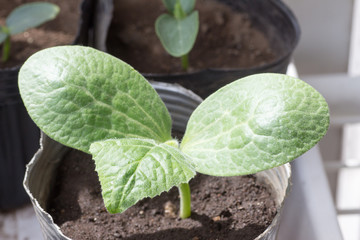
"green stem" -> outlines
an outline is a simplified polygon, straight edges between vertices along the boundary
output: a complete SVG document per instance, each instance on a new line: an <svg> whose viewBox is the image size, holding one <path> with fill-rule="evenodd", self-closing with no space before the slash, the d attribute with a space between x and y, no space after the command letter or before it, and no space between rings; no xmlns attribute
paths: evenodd
<svg viewBox="0 0 360 240"><path fill-rule="evenodd" d="M188 70L189 62L188 58L188 54L184 54L186 55L181 56L182 67L184 71Z"/></svg>
<svg viewBox="0 0 360 240"><path fill-rule="evenodd" d="M188 183L183 183L177 188L179 189L180 197L180 217L183 219L187 218L191 216L191 199L190 188Z"/></svg>
<svg viewBox="0 0 360 240"><path fill-rule="evenodd" d="M6 62L8 60L10 53L10 36L8 36L5 40L3 44L2 57L2 62Z"/></svg>
<svg viewBox="0 0 360 240"><path fill-rule="evenodd" d="M186 16L186 14L183 9L179 0L177 0L175 4L174 8L173 17L174 15L175 19L180 20L185 18Z"/></svg>

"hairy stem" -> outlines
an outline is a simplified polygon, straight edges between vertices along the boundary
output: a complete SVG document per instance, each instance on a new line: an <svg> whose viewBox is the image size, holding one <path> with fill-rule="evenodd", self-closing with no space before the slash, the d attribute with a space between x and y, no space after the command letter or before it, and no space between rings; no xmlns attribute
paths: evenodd
<svg viewBox="0 0 360 240"><path fill-rule="evenodd" d="M2 55L2 62L6 62L8 60L10 53L10 36L8 36L5 40L3 44Z"/></svg>
<svg viewBox="0 0 360 240"><path fill-rule="evenodd" d="M186 55L181 56L182 67L184 71L188 70L189 62L188 58L188 54L184 54Z"/></svg>
<svg viewBox="0 0 360 240"><path fill-rule="evenodd" d="M191 216L191 199L190 188L188 183L183 183L177 188L179 189L180 197L180 217L183 219L187 218Z"/></svg>

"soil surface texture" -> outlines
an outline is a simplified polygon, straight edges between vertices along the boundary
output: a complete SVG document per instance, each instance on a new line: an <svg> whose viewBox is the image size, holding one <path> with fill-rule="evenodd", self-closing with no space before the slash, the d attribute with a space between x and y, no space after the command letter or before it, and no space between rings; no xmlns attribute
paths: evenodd
<svg viewBox="0 0 360 240"><path fill-rule="evenodd" d="M53 197L48 210L65 235L73 239L131 239L146 240L163 239L176 240L243 239L253 239L265 230L277 212L276 207L270 192L264 185L258 184L254 176L229 177L213 177L199 174L189 182L192 194L192 216L186 220L178 218L179 195L176 187L152 199L148 198L142 200L121 214L111 214L106 211L101 196L101 189L91 156L72 149L66 156L60 166L55 186L53 190Z"/></svg>
<svg viewBox="0 0 360 240"><path fill-rule="evenodd" d="M246 68L264 65L275 60L276 56L264 34L254 27L247 14L234 11L230 7L215 0L197 0L195 10L199 11L199 15L200 23L198 36L194 47L189 56L190 72L202 69L213 68ZM121 1L114 1L114 7L113 18L108 35L107 46L109 53L120 58L142 73L169 73L182 72L180 58L175 58L171 56L165 51L156 35L154 25L156 18L162 14L167 12L161 0L123 0Z"/></svg>

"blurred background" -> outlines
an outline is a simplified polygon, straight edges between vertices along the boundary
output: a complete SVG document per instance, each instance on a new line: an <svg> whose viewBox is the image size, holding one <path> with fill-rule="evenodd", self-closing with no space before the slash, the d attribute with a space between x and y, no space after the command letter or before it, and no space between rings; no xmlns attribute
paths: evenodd
<svg viewBox="0 0 360 240"><path fill-rule="evenodd" d="M293 11L297 17L301 27L302 33L300 41L295 51L294 56L298 72L301 76L306 75L328 74L339 73L351 73L360 72L360 68L354 69L355 54L360 54L358 50L360 46L356 46L356 34L359 34L359 26L356 26L356 17L360 17L359 1L357 0L291 0L283 0ZM356 27L358 28L358 32L354 31Z"/></svg>
<svg viewBox="0 0 360 240"><path fill-rule="evenodd" d="M329 101L331 116L331 126L327 135L319 144L321 153L340 227L344 240L360 240L360 129L359 125L360 119L359 97L360 87L360 0L304 0L300 1L294 0L283 0L293 11L299 20L302 32L301 38L294 54L294 61L300 78L310 83L321 92Z"/></svg>

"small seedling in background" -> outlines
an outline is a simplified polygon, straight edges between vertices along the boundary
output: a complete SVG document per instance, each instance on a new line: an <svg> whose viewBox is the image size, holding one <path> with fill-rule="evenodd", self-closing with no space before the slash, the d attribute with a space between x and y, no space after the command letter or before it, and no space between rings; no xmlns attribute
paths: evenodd
<svg viewBox="0 0 360 240"><path fill-rule="evenodd" d="M0 27L0 44L3 44L2 57L2 61L5 62L9 59L11 43L10 39L13 35L21 33L28 29L36 27L46 22L55 18L59 12L59 7L55 4L44 2L36 2L24 4L14 9L9 15L6 19L5 25Z"/></svg>
<svg viewBox="0 0 360 240"><path fill-rule="evenodd" d="M326 101L316 90L301 80L281 74L261 74L249 76L235 81L212 94L197 107L189 119L184 136L181 142L171 137L171 117L162 100L146 79L129 65L110 55L91 48L78 46L63 46L43 50L30 57L20 69L19 78L20 93L29 114L42 131L53 139L63 144L93 155L101 186L105 205L110 213L121 213L145 197L153 197L178 185L180 196L180 217L187 218L191 213L191 202L189 182L197 172L215 176L231 176L251 174L285 164L309 150L324 136L329 125L329 113Z"/></svg>
<svg viewBox="0 0 360 240"><path fill-rule="evenodd" d="M199 27L199 20L198 11L194 11L195 0L163 0L163 2L170 14L163 14L156 19L155 26L156 33L166 51L172 56L177 57L181 57L182 64L182 68L187 71L189 64L188 55L193 47L198 33Z"/></svg>

